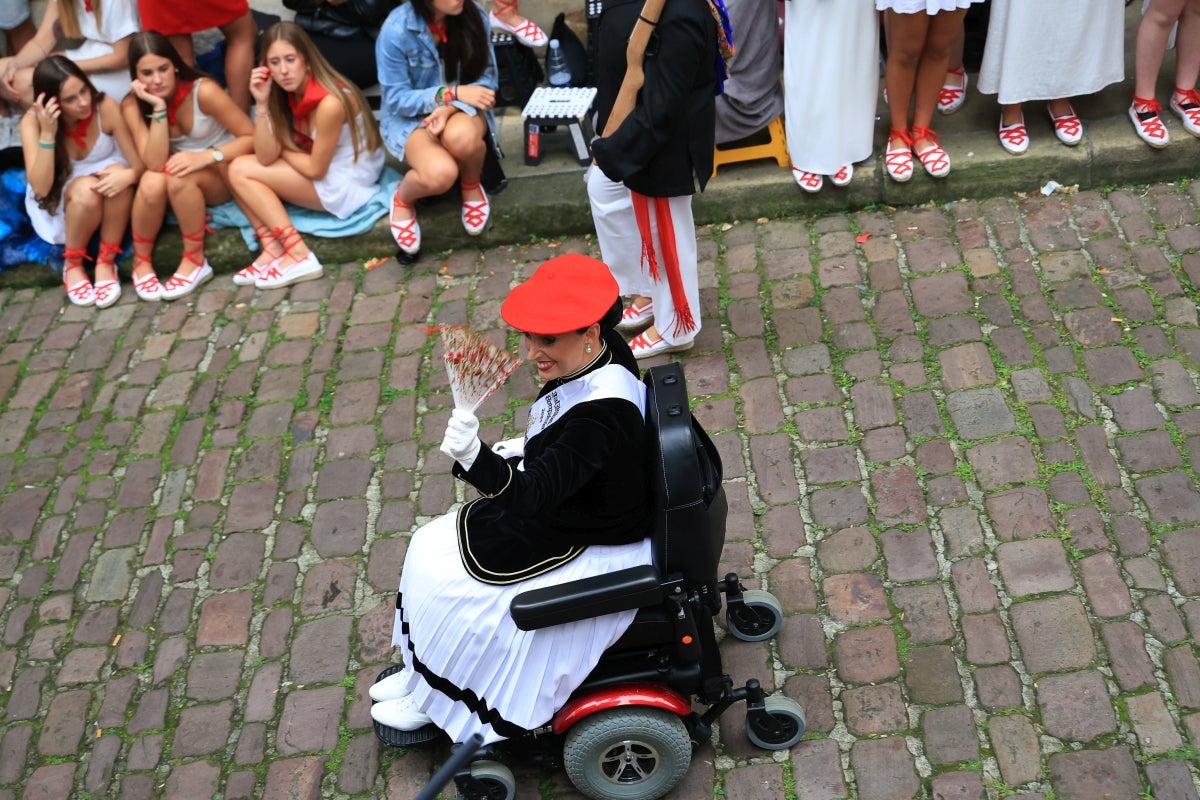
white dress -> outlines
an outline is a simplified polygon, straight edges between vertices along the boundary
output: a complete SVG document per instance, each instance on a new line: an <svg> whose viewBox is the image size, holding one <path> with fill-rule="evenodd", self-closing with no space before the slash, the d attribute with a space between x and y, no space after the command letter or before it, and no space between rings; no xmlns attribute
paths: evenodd
<svg viewBox="0 0 1200 800"><path fill-rule="evenodd" d="M387 151L381 146L373 150L361 149L356 162L349 124L345 122L341 128L335 152L325 175L313 183L324 210L341 219L347 218L370 200L379 190L379 181ZM360 121L360 131L364 128Z"/></svg>
<svg viewBox="0 0 1200 800"><path fill-rule="evenodd" d="M169 140L169 149L171 153L180 152L200 152L227 143L235 138L217 119L204 113L201 108L199 97L202 78L195 82L192 92L192 103L193 109L191 130Z"/></svg>
<svg viewBox="0 0 1200 800"><path fill-rule="evenodd" d="M871 157L879 81L879 56L878 17L872 0L789 0L786 6L784 58L785 117L786 138L792 164L800 170L830 176L846 165Z"/></svg>
<svg viewBox="0 0 1200 800"><path fill-rule="evenodd" d="M941 11L947 11L966 8L975 3L981 2L984 0L874 0L877 10L891 10L903 14L922 13L935 14Z"/></svg>
<svg viewBox="0 0 1200 800"><path fill-rule="evenodd" d="M63 212L67 186L78 176L93 174L115 164L129 165L114 136L101 129L91 150L80 160L71 162L71 172L63 184L63 189L56 210L52 213L38 206L38 200L31 187L26 183L25 205L35 231L40 238L49 243L59 245L65 244L65 216Z"/></svg>
<svg viewBox="0 0 1200 800"><path fill-rule="evenodd" d="M73 62L103 56L113 52L114 43L140 30L140 19L137 8L137 0L102 0L102 25L97 25L95 14L85 11L82 0L60 0L60 2L77 2L77 14L83 43L77 48L63 51ZM117 70L90 73L89 77L97 90L105 93L119 103L130 90L130 76L127 68Z"/></svg>
<svg viewBox="0 0 1200 800"><path fill-rule="evenodd" d="M993 0L985 49L978 81L979 92L998 95L999 104L1007 104L1072 97L1093 93L1124 79L1124 0L1058 0L1048 3L1043 0Z"/></svg>
<svg viewBox="0 0 1200 800"><path fill-rule="evenodd" d="M510 585L487 585L475 580L465 570L458 548L455 513L448 513L419 528L410 540L401 577L393 640L405 659L406 690L414 692L415 701L453 741L460 742L480 731L488 743L506 738L461 701L433 689L413 667L413 647L420 662L459 691L476 697L483 707L522 729L535 729L547 723L599 661L602 653L626 631L637 611L622 612L534 631L518 630L507 610L513 597L526 591L651 563L650 539L623 545L590 545L579 557L547 573ZM409 641L410 631L421 640Z"/></svg>

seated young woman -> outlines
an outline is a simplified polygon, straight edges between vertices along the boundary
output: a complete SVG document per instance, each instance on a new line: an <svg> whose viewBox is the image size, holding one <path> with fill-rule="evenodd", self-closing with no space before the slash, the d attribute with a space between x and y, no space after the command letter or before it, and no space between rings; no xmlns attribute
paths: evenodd
<svg viewBox="0 0 1200 800"><path fill-rule="evenodd" d="M36 34L18 52L0 60L0 94L7 100L27 107L32 103L35 93L32 84L33 69L41 60L56 52L74 61L89 78L93 86L119 103L129 90L127 78L127 49L129 38L140 29L136 0L48 0ZM77 42L77 47L56 51L60 38Z"/></svg>
<svg viewBox="0 0 1200 800"><path fill-rule="evenodd" d="M544 262L527 281L514 288L500 307L503 319L520 333L527 358L535 364L542 387L529 412L525 438L483 447L478 437L479 423L472 413L454 410L440 449L455 460L453 474L473 486L481 496L417 529L410 540L401 575L393 639L402 652L405 667L370 687L373 720L395 729L414 730L432 722L458 743L480 732L488 742L515 737L546 724L597 665L603 652L631 625L633 610L531 631L518 630L508 609L512 598L521 592L651 563L645 389L629 346L612 328L621 317L617 283L603 262L573 253Z"/></svg>
<svg viewBox="0 0 1200 800"><path fill-rule="evenodd" d="M469 236L481 235L490 217L490 203L479 181L486 153L485 134L492 128L498 72L490 43L490 30L485 12L472 0L411 0L390 13L376 41L376 56L382 90L381 118L384 141L389 151L409 167L393 198L390 220L393 235L401 251L412 255L420 249L421 234L414 207L416 200L445 193L458 181L462 198L462 225Z"/></svg>
<svg viewBox="0 0 1200 800"><path fill-rule="evenodd" d="M53 55L39 62L32 75L33 102L21 121L21 138L27 178L26 207L37 235L49 243L65 245L63 276L68 299L75 305L105 307L115 304L121 293L115 261L128 223L136 184L143 168L130 132L115 101L97 91L85 72L64 56ZM84 267L88 243L98 230L100 241L93 284Z"/></svg>
<svg viewBox="0 0 1200 800"><path fill-rule="evenodd" d="M184 296L212 277L213 271L205 256L205 208L231 200L228 172L230 160L253 151L253 122L217 83L187 64L165 36L152 30L134 35L129 48L132 92L122 101L122 111L146 169L135 195L132 213L132 229L135 254L133 272L134 289L143 300L176 299ZM152 252L168 204L178 220L184 241L184 254L173 276L161 285L152 265Z"/></svg>
<svg viewBox="0 0 1200 800"><path fill-rule="evenodd" d="M252 263L235 274L234 283L272 289L322 277L324 268L293 227L283 202L326 212L343 219L354 213L376 193L385 155L377 124L361 91L329 65L300 26L285 20L268 28L261 41L262 59L251 73L250 90L255 103L253 153L234 159L228 170L234 197L255 228L263 250Z"/></svg>

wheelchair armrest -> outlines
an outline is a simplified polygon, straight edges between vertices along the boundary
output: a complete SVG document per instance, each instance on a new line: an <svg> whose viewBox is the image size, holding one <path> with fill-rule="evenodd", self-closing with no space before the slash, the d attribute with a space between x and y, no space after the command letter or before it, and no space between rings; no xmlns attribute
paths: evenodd
<svg viewBox="0 0 1200 800"><path fill-rule="evenodd" d="M509 611L519 629L534 630L656 604L662 600L661 580L656 569L651 565L645 565L521 593L512 600Z"/></svg>

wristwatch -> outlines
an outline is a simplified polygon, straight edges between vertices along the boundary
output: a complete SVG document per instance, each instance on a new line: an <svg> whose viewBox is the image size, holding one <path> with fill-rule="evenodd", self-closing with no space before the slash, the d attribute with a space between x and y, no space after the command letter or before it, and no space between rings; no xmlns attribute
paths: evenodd
<svg viewBox="0 0 1200 800"><path fill-rule="evenodd" d="M225 157L223 153L218 147L214 146L210 148L212 151L213 160L218 163L223 161Z"/></svg>

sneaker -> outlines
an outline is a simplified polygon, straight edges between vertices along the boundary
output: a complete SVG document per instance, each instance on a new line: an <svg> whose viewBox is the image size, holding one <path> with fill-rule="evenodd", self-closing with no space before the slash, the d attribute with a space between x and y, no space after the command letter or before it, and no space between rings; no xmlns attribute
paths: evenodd
<svg viewBox="0 0 1200 800"><path fill-rule="evenodd" d="M653 303L651 302L639 308L632 303L623 310L621 319L614 328L620 331L629 331L643 328L652 323L654 318Z"/></svg>
<svg viewBox="0 0 1200 800"><path fill-rule="evenodd" d="M408 677L403 670L399 670L384 678L378 680L369 687L368 694L375 702L382 702L401 699L410 695L412 691L407 689Z"/></svg>
<svg viewBox="0 0 1200 800"><path fill-rule="evenodd" d="M951 163L947 152L941 147L937 135L931 128L914 128L909 132L914 144L921 139L929 139L932 143L923 150L919 151L914 148L914 154L931 177L940 178L947 176L951 170Z"/></svg>
<svg viewBox="0 0 1200 800"><path fill-rule="evenodd" d="M121 287L117 280L96 281L94 285L95 306L98 308L106 308L116 303L121 295Z"/></svg>
<svg viewBox="0 0 1200 800"><path fill-rule="evenodd" d="M278 261L274 262L265 270L261 270L255 282L255 286L260 289L282 288L300 282L318 279L323 276L323 267L314 252L310 252L306 257L286 267L281 267Z"/></svg>
<svg viewBox="0 0 1200 800"><path fill-rule="evenodd" d="M370 712L373 720L387 727L404 731L414 731L432 723L432 718L417 708L414 696L410 694L400 698L378 702L371 706Z"/></svg>
<svg viewBox="0 0 1200 800"><path fill-rule="evenodd" d="M213 277L213 271L207 260L189 276L183 276L177 272L169 278L163 286L162 299L172 300L180 298L194 291L197 287Z"/></svg>
<svg viewBox="0 0 1200 800"><path fill-rule="evenodd" d="M1145 99L1135 97L1128 111L1129 116L1137 134L1143 141L1155 148L1164 148L1169 142L1169 134L1162 121L1159 114L1161 107L1155 99Z"/></svg>
<svg viewBox="0 0 1200 800"><path fill-rule="evenodd" d="M1082 121L1072 107L1066 116L1055 117L1048 105L1047 110L1052 121L1055 133L1060 142L1068 146L1077 146L1082 140Z"/></svg>
<svg viewBox="0 0 1200 800"><path fill-rule="evenodd" d="M667 343L665 339L660 338L651 342L644 332L634 337L629 343L635 359L641 359L660 354L681 352L689 350L694 346L694 339L672 344Z"/></svg>
<svg viewBox="0 0 1200 800"><path fill-rule="evenodd" d="M842 167L830 177L831 182L838 187L846 187L851 181L854 174L854 168L852 164L847 164Z"/></svg>
<svg viewBox="0 0 1200 800"><path fill-rule="evenodd" d="M793 166L792 169L792 176L798 185L804 190L810 193L817 193L823 186L823 177L819 174L806 171Z"/></svg>
<svg viewBox="0 0 1200 800"><path fill-rule="evenodd" d="M1172 111L1179 116L1185 130L1193 136L1200 137L1200 93L1195 89L1184 91L1177 89L1173 92L1169 105Z"/></svg>
<svg viewBox="0 0 1200 800"><path fill-rule="evenodd" d="M911 148L912 140L907 131L892 129L889 135L888 145L885 154L885 167L890 177L897 182L906 182L911 179L913 172L913 153ZM893 148L892 139L900 139L902 146L898 148Z"/></svg>
<svg viewBox="0 0 1200 800"><path fill-rule="evenodd" d="M956 70L947 70L947 77L954 75L959 77L962 85L956 85L944 82L940 90L937 103L937 110L943 114L951 114L958 110L964 103L968 82L968 78L964 67Z"/></svg>
<svg viewBox="0 0 1200 800"><path fill-rule="evenodd" d="M1029 139L1026 126L1022 117L1021 121L1005 126L1002 118L998 130L998 135L1001 146L1009 153L1015 155L1021 155L1028 151Z"/></svg>

